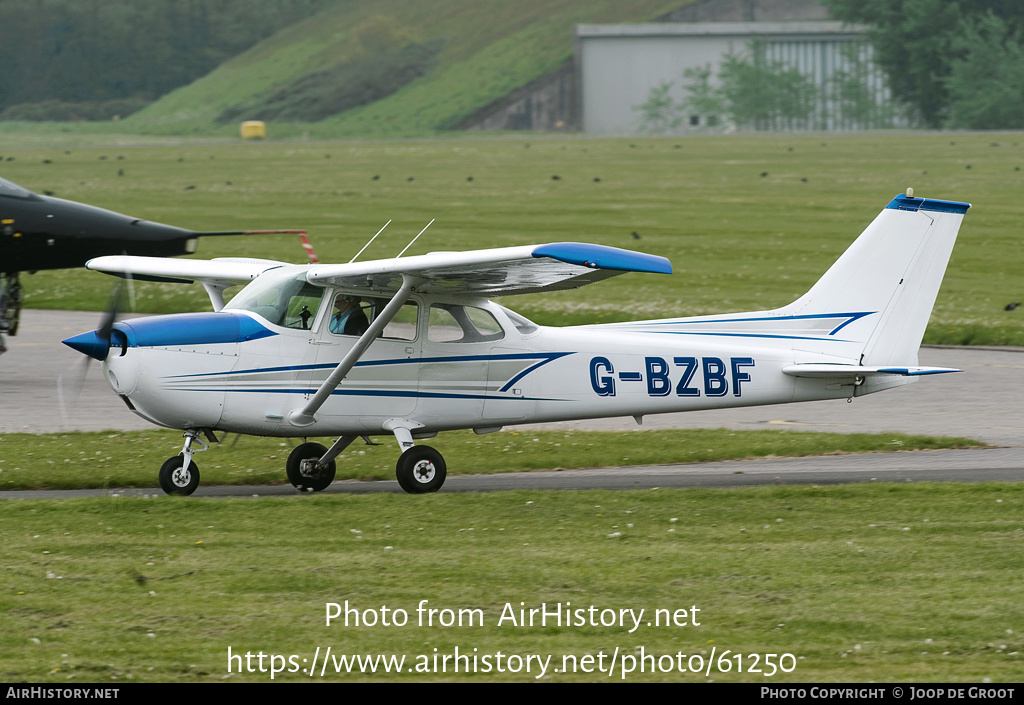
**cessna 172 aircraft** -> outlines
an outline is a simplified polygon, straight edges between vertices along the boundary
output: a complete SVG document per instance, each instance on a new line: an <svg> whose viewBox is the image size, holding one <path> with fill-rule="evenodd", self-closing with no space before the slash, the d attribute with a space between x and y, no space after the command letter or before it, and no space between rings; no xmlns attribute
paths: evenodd
<svg viewBox="0 0 1024 705"><path fill-rule="evenodd" d="M167 493L192 494L200 480L193 457L217 431L281 437L337 436L331 449L309 441L297 446L287 461L287 477L299 489L317 491L333 482L336 456L358 437L393 434L401 449L396 478L407 493L434 492L445 482L446 466L440 452L415 442L448 430L470 428L482 434L513 424L631 415L639 422L645 414L854 397L902 385L921 376L957 370L918 366L918 349L968 203L914 198L911 192L895 197L807 294L776 310L561 328L542 327L487 299L491 296L569 289L628 272L670 274L670 263L661 257L591 244L555 243L340 264L295 265L263 260L223 259L192 261L116 256L90 260L88 268L115 275L203 283L216 312L165 315L116 323L111 330L86 332L63 342L103 362L107 382L133 412L160 426L185 430L184 448L159 469L160 484ZM250 282L225 307L223 289L243 280Z"/></svg>
<svg viewBox="0 0 1024 705"><path fill-rule="evenodd" d="M104 255L125 254L162 257L194 253L199 236L271 233L297 233L302 231L258 231L198 232L142 220L93 206L35 193L0 177L0 353L6 350L2 334L16 335L23 301L20 272L83 267L88 259Z"/></svg>

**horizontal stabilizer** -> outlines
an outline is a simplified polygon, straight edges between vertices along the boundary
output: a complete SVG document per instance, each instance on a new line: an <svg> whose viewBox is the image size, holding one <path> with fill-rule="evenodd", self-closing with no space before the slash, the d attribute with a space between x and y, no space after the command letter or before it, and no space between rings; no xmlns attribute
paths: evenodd
<svg viewBox="0 0 1024 705"><path fill-rule="evenodd" d="M867 366L838 364L808 363L788 365L781 369L785 374L796 377L821 378L850 378L888 375L911 376L909 377L957 372L961 370L953 368L914 366Z"/></svg>

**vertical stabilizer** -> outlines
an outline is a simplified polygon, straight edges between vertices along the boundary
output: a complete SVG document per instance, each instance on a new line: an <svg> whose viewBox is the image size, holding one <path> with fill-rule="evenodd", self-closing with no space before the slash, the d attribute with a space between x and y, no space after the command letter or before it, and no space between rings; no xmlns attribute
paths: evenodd
<svg viewBox="0 0 1024 705"><path fill-rule="evenodd" d="M859 365L916 365L919 348L962 220L971 204L899 195L893 199L806 295L774 313L795 316L814 314L856 314L856 318L843 329L843 338L862 344Z"/></svg>

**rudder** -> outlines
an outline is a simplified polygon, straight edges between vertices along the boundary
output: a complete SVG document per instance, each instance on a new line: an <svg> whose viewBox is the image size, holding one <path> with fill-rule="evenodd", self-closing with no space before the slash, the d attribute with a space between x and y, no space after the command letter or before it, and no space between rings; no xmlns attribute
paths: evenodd
<svg viewBox="0 0 1024 705"><path fill-rule="evenodd" d="M815 285L802 298L775 313L787 315L798 315L855 312L857 317L843 331L843 338L862 344L859 365L912 365L917 363L917 355L963 216L970 207L968 203L918 198L902 194L895 197Z"/></svg>

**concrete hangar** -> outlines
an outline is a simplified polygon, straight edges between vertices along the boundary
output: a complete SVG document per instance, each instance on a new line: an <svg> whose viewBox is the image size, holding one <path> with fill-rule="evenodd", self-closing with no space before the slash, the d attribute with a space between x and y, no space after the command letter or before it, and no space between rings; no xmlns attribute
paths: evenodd
<svg viewBox="0 0 1024 705"><path fill-rule="evenodd" d="M798 71L811 80L817 90L809 118L783 125L765 125L762 129L803 129L822 130L868 128L841 114L834 91L829 90L829 82L837 71L849 71L856 62L877 102L888 102L888 93L882 73L870 63L870 47L859 28L852 28L837 22L730 22L726 23L662 23L631 25L579 25L575 31L576 76L579 106L579 130L590 133L633 133L642 131L640 105L646 102L654 89L669 83L671 96L678 104L686 100L685 70L711 67L712 81L727 54L742 56L750 51L751 42L758 41L767 60ZM709 116L690 112L679 129L707 127Z"/></svg>
<svg viewBox="0 0 1024 705"><path fill-rule="evenodd" d="M642 131L642 114L636 109L650 98L652 90L671 83L670 97L679 105L687 96L684 70L710 66L714 74L727 54L744 55L757 40L767 60L801 71L818 89L810 116L797 124L790 122L782 129L835 130L904 125L898 116L886 126L873 117L842 115L831 79L839 72L858 71L867 95L877 106L889 106L890 95L882 72L870 62L871 48L860 28L827 21L827 12L819 0L700 0L644 25L578 25L574 31L574 56L561 67L480 110L453 127L457 129L498 130L573 131L628 134ZM707 129L709 115L687 114L678 132ZM763 129L780 129L779 125L768 125Z"/></svg>

